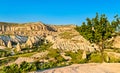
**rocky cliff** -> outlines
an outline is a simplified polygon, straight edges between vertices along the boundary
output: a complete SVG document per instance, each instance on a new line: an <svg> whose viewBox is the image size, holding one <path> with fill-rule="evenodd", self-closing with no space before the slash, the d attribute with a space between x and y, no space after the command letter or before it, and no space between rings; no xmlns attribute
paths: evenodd
<svg viewBox="0 0 120 73"><path fill-rule="evenodd" d="M97 45L96 47L94 44L94 46L80 35L79 34L74 28L77 26L73 25L47 25L40 22L32 23L25 23L21 24L13 23L8 23L0 22L0 46L1 46L5 47L3 46L9 47L11 48L16 46L19 42L19 45L23 43L24 43L29 46L32 47L33 45L41 42L41 39L46 39L48 41L53 43L52 48L59 49L63 50L70 51L70 50L76 52L78 50L80 50L91 51L91 52L95 50L99 50ZM119 41L117 40L112 43L116 46L119 46ZM116 41L118 44L114 44Z"/></svg>
<svg viewBox="0 0 120 73"><path fill-rule="evenodd" d="M76 51L80 49L88 51L92 51L95 49L91 49L90 44L90 43L81 36L80 36L78 32L73 29L77 26L71 25L46 25L40 22L32 23L16 24L18 23L7 23L1 22L0 25L0 35L1 33L0 40L0 44L1 46L5 46L9 48L13 48L13 47L17 46L18 42L19 44L19 45L23 43L27 43L25 44L31 47L34 45L32 44L36 44L42 40L40 39L45 39L53 43L53 46L52 47L57 49L57 48L62 50L66 50L70 51L68 50Z"/></svg>
<svg viewBox="0 0 120 73"><path fill-rule="evenodd" d="M0 34L5 35L24 35L22 36L30 35L28 36L33 35L42 35L47 34L45 35L52 34L52 32L56 32L56 30L50 26L44 24L39 22L33 23L26 23L22 24L10 23L5 23L1 22L0 25Z"/></svg>

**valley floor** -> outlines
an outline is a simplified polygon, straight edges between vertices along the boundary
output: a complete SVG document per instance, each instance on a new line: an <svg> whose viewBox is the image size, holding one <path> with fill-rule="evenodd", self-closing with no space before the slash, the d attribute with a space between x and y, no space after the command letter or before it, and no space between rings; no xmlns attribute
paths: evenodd
<svg viewBox="0 0 120 73"><path fill-rule="evenodd" d="M91 63L87 64L76 64L69 66L58 68L50 69L42 71L32 72L30 73L120 73L120 63Z"/></svg>

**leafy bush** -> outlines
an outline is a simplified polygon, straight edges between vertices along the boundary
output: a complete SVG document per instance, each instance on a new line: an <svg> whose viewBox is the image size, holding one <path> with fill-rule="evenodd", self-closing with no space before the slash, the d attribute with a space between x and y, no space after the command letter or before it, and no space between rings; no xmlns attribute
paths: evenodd
<svg viewBox="0 0 120 73"><path fill-rule="evenodd" d="M79 51L75 53L70 51L68 52L66 52L66 56L70 56L72 58L71 62L74 63L78 63L82 62L81 57L82 59L82 51Z"/></svg>
<svg viewBox="0 0 120 73"><path fill-rule="evenodd" d="M64 32L58 35L62 37L60 38L66 39L70 39L75 35L70 35L73 33L69 32Z"/></svg>
<svg viewBox="0 0 120 73"><path fill-rule="evenodd" d="M55 49L48 49L49 52L47 56L50 58L54 58L60 55L59 50Z"/></svg>
<svg viewBox="0 0 120 73"><path fill-rule="evenodd" d="M3 65L7 64L16 60L18 58L16 57L10 57L0 60L0 66Z"/></svg>
<svg viewBox="0 0 120 73"><path fill-rule="evenodd" d="M19 68L17 64L14 64L9 66L3 67L3 71L6 73L20 73L20 72Z"/></svg>
<svg viewBox="0 0 120 73"><path fill-rule="evenodd" d="M97 63L101 63L102 61L102 57L100 52L94 52L93 54L92 52L88 58L90 63L93 62Z"/></svg>
<svg viewBox="0 0 120 73"><path fill-rule="evenodd" d="M62 66L66 66L60 63L49 62L47 63L42 63L38 61L36 62L31 63L23 62L21 63L19 67L17 64L11 64L13 65L3 67L3 69L2 69L4 73L25 73L38 70L42 70L51 68ZM58 65L59 63L59 66Z"/></svg>
<svg viewBox="0 0 120 73"><path fill-rule="evenodd" d="M37 69L35 64L33 63L31 64L26 62L22 62L20 66L20 71L25 72L31 71L35 71Z"/></svg>
<svg viewBox="0 0 120 73"><path fill-rule="evenodd" d="M6 73L24 73L37 70L36 65L33 63L22 62L19 67L17 64L11 64L13 65L3 67L3 71Z"/></svg>
<svg viewBox="0 0 120 73"><path fill-rule="evenodd" d="M9 51L1 50L0 48L0 57L4 57L11 56L11 52Z"/></svg>

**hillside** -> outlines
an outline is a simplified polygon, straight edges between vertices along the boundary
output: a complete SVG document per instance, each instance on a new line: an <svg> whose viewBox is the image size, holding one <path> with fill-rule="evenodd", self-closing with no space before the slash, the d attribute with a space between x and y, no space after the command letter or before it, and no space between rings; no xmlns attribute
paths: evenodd
<svg viewBox="0 0 120 73"><path fill-rule="evenodd" d="M92 43L79 34L81 33L75 30L77 29L74 28L78 28L74 25L49 25L41 23L42 22L28 23L21 24L15 23L10 23L0 22L0 72L2 73L3 71L6 73L10 72L19 73L35 71L38 73L39 73L39 70L43 72L44 73L45 72L49 73L50 72L60 72L64 73L67 69L68 73L73 72L83 72L83 71L86 73L91 72L95 72L93 71L91 70L95 69L96 70L95 73L96 72L100 71L100 73L112 72L113 71L110 71L108 67L114 64L108 64L108 63L120 63L120 47L119 45L120 41L120 36L117 34L113 36L109 39L108 40L104 40L106 45L106 47L101 53L101 50L99 44L93 43ZM102 63L104 64L90 64L89 63L98 63ZM85 69L87 68L90 67L87 72L85 72ZM61 67L63 66L67 66L67 67L60 68L56 68L57 67ZM86 64L81 65L81 64L82 63L88 63ZM80 65L72 65L72 64L80 64ZM116 66L119 66L115 64L116 70L117 69ZM78 67L79 70L75 70L78 69L75 67ZM51 69L49 68L54 68L56 69ZM107 64L105 64L104 63L105 61ZM103 68L101 67L106 66ZM51 70L45 70L48 69L49 69ZM71 66L69 66L67 65L71 65ZM44 70L46 71L42 71L43 70ZM114 69L113 72L113 73L114 73Z"/></svg>

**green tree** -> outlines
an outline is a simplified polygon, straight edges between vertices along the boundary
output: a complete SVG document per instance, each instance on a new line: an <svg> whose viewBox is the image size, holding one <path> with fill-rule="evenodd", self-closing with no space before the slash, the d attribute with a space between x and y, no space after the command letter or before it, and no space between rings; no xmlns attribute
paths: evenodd
<svg viewBox="0 0 120 73"><path fill-rule="evenodd" d="M111 22L109 21L105 15L106 14L103 14L99 17L98 13L95 14L97 15L93 18L92 19L88 18L86 19L87 23L83 22L81 26L78 26L75 28L80 34L81 35L86 39L90 41L91 43L95 43L98 44L100 49L101 53L103 53L103 51L105 48L105 42L104 41L112 37L112 34L119 30L119 28L118 28L120 25L120 17L119 19L118 15L114 17L116 18Z"/></svg>

